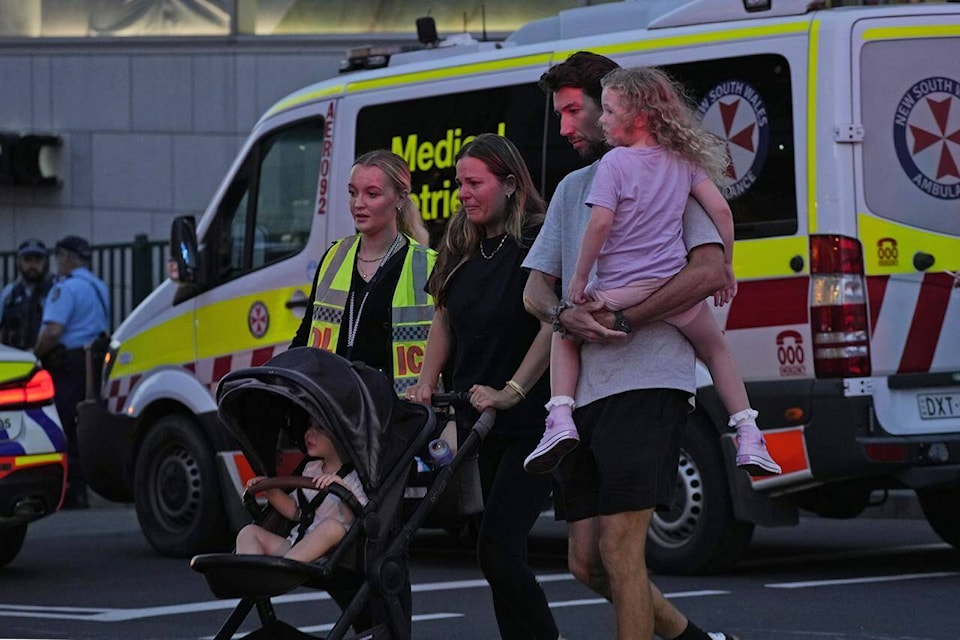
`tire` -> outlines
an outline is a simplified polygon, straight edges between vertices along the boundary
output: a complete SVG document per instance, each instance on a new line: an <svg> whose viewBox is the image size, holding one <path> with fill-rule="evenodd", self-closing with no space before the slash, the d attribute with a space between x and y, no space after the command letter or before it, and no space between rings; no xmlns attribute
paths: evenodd
<svg viewBox="0 0 960 640"><path fill-rule="evenodd" d="M653 571L663 574L697 574L721 572L732 568L741 554L748 546L754 530L754 524L734 519L730 490L718 435L702 416L695 415L690 418L682 438L676 492L669 512L654 512L647 540L647 563Z"/></svg>
<svg viewBox="0 0 960 640"><path fill-rule="evenodd" d="M158 419L146 436L139 450L134 469L134 500L140 527L151 546L162 555L173 557L189 557L198 553L228 549L230 544L228 528L217 475L215 455L197 423L182 414L170 414Z"/></svg>
<svg viewBox="0 0 960 640"><path fill-rule="evenodd" d="M27 524L23 524L5 528L0 528L0 569L13 561L21 549L24 541L27 529Z"/></svg>
<svg viewBox="0 0 960 640"><path fill-rule="evenodd" d="M952 487L919 489L916 492L921 507L928 522L936 533L946 542L955 548L960 549L960 488Z"/></svg>

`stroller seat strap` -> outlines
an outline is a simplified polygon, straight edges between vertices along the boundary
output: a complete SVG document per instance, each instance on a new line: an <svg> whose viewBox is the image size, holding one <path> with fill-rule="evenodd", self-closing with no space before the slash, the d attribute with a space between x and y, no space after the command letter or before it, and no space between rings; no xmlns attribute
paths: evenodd
<svg viewBox="0 0 960 640"><path fill-rule="evenodd" d="M296 491L296 499L299 509L299 525L296 539L293 544L299 543L305 535L310 525L314 519L316 511L320 504L329 494L325 491L318 491L311 501L307 499L302 489L298 488ZM337 472L337 474L340 478L344 478L354 470L353 464L348 462L343 464Z"/></svg>

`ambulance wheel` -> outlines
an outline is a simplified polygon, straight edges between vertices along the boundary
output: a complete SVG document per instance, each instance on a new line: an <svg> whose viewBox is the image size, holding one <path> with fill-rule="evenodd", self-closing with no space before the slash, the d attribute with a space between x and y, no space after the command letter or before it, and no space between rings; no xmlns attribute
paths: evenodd
<svg viewBox="0 0 960 640"><path fill-rule="evenodd" d="M689 420L682 438L676 491L670 510L666 512L655 512L650 527L646 546L648 564L655 572L665 574L695 574L719 572L731 568L749 544L754 528L754 524L735 520L719 437L705 417L695 413Z"/></svg>
<svg viewBox="0 0 960 640"><path fill-rule="evenodd" d="M223 550L229 546L227 521L221 499L214 452L196 423L186 416L171 414L159 418L147 434L140 448L134 472L135 504L138 519L144 535L157 552L170 557L189 557L198 553Z"/></svg>
<svg viewBox="0 0 960 640"><path fill-rule="evenodd" d="M942 488L918 489L916 493L921 507L928 522L933 530L946 542L955 548L960 549L960 489L953 487L944 487Z"/></svg>
<svg viewBox="0 0 960 640"><path fill-rule="evenodd" d="M25 537L27 529L27 524L22 524L6 528L0 528L0 567L3 567L10 563L18 554L22 547Z"/></svg>

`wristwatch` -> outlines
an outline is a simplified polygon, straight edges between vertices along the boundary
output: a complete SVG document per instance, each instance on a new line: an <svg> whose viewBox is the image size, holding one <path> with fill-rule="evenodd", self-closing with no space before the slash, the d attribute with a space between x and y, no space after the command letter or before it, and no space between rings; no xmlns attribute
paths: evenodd
<svg viewBox="0 0 960 640"><path fill-rule="evenodd" d="M625 316L622 310L613 311L615 320L613 329L625 333L631 333L632 329L632 325Z"/></svg>

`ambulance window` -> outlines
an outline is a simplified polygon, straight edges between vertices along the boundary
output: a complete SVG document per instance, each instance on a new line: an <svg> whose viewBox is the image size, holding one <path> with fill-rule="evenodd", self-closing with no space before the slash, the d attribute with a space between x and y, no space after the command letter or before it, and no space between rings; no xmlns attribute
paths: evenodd
<svg viewBox="0 0 960 640"><path fill-rule="evenodd" d="M734 213L736 238L744 239L796 234L798 226L795 176L793 112L789 63L783 56L764 54L732 58L707 60L669 66L665 68L685 86L698 113L709 130L725 141L731 161L724 191Z"/></svg>
<svg viewBox="0 0 960 640"><path fill-rule="evenodd" d="M861 50L860 99L864 132L862 147L862 176L866 210L880 217L922 229L955 236L960 234L960 90L960 38L925 38L867 42Z"/></svg>
<svg viewBox="0 0 960 640"><path fill-rule="evenodd" d="M303 249L309 236L313 215L313 203L316 195L324 126L323 120L319 118L294 124L269 135L254 146L224 197L216 220L211 230L216 241L208 244L213 260L213 277L216 282L223 282L297 254Z"/></svg>
<svg viewBox="0 0 960 640"><path fill-rule="evenodd" d="M582 164L568 143L559 137L558 129L552 121L549 130L545 131L545 118L548 111L547 97L534 83L426 97L365 107L359 111L356 129L356 154L380 148L390 149L404 157L411 168L413 187L411 194L418 205L431 236L431 242L435 247L447 222L459 203L455 179L455 157L461 146L470 138L484 132L499 133L509 138L522 154L537 186L548 196L562 177ZM543 161L545 156L551 158L545 170ZM545 135L548 152L544 152Z"/></svg>
<svg viewBox="0 0 960 640"><path fill-rule="evenodd" d="M259 176L254 243L253 268L256 269L299 253L305 245L310 232L317 189L323 137L323 120L311 120L289 128L265 142Z"/></svg>

